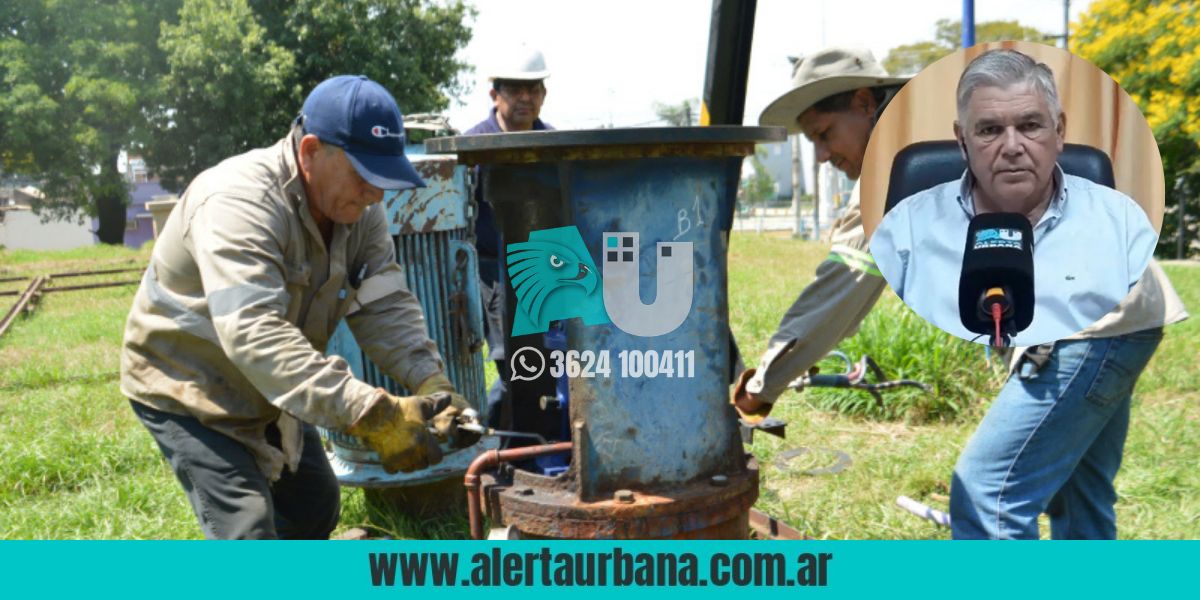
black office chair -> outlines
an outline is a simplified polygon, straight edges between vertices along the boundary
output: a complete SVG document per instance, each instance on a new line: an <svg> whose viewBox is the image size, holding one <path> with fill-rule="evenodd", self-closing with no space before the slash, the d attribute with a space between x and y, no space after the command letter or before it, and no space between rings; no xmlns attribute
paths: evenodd
<svg viewBox="0 0 1200 600"><path fill-rule="evenodd" d="M916 142L901 150L894 159L891 170L884 214L902 200L916 193L942 183L959 179L966 167L957 143L953 140ZM1088 179L1095 183L1115 189L1113 172L1110 158L1102 151L1093 147L1077 144L1066 144L1057 161L1065 173Z"/></svg>

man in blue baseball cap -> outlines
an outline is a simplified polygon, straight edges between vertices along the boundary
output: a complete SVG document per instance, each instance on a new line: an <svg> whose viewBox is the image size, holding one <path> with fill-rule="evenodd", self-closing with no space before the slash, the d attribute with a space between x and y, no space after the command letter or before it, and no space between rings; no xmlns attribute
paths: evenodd
<svg viewBox="0 0 1200 600"><path fill-rule="evenodd" d="M321 83L310 93L297 120L306 134L313 136L319 141L342 149L358 174L369 184L381 190L402 190L425 185L404 154L405 139L403 118L394 99L381 85L363 76L344 75L331 78Z"/></svg>
<svg viewBox="0 0 1200 600"><path fill-rule="evenodd" d="M387 472L422 470L441 461L440 441L461 447L474 443L475 437L456 428L456 419L469 405L452 387L434 343L428 337L420 305L407 288L380 203L384 192L425 185L405 156L403 119L394 99L381 85L363 76L338 76L320 83L308 97L289 134L272 146L232 157L200 174L188 186L161 232L127 322L121 358L121 388L170 463L193 508L206 538L327 538L337 524L340 492L314 425L360 437L378 455ZM345 360L323 355L328 340L343 317L369 358L415 394L399 398L354 378Z"/></svg>

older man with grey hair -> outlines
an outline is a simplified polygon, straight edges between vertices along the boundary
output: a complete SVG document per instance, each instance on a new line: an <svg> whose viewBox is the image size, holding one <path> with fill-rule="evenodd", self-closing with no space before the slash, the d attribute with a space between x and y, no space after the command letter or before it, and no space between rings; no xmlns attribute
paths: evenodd
<svg viewBox="0 0 1200 600"><path fill-rule="evenodd" d="M904 200L888 213L869 243L877 264L898 295L920 315L950 333L970 338L959 318L956 286L962 266L968 224L976 214L1002 212L1021 214L1032 224L1035 280L1035 320L1017 339L1018 350L1011 375L958 460L951 485L952 532L955 538L1039 538L1038 516L1047 512L1055 539L1115 538L1115 481L1130 420L1131 392L1162 338L1163 326L1187 318L1181 302L1152 256L1157 236L1141 208L1121 193L1064 173L1056 162L1063 148L1066 123L1050 68L1015 50L994 50L975 58L961 76L957 91L958 119L953 129L968 166L961 179L930 188Z"/></svg>
<svg viewBox="0 0 1200 600"><path fill-rule="evenodd" d="M467 447L477 438L457 429L458 419L470 406L446 376L440 354L428 335L421 307L405 283L381 203L385 190L404 190L425 185L406 157L403 118L391 92L364 76L340 75L320 83L311 91L290 131L273 146L234 156L201 173L189 184L162 231L127 320L121 354L121 390L175 472L205 536L214 539L326 539L338 523L340 489L314 425L360 437L378 456L385 471L415 471L441 461L440 440ZM329 338L343 318L371 359L414 394L400 397L355 378L345 360L323 354Z"/></svg>
<svg viewBox="0 0 1200 600"><path fill-rule="evenodd" d="M921 316L942 329L966 339L977 337L961 321L957 286L953 285L962 271L968 225L977 214L1006 213L1026 217L1033 231L1034 310L1031 324L1014 336L1013 345L1026 346L1050 342L1079 332L1115 308L1141 276L1156 247L1157 235L1144 211L1132 199L1117 191L1065 173L1056 162L1063 149L1067 119L1061 107L1051 69L1016 50L996 50L979 55L963 72L957 88L957 112L954 133L968 166L960 180L944 183L904 199L886 215L871 240L871 250L884 277L900 297Z"/></svg>

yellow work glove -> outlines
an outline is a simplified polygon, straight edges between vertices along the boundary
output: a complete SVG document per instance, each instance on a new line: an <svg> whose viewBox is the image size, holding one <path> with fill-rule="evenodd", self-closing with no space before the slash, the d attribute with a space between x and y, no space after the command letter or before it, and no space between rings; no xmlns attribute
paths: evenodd
<svg viewBox="0 0 1200 600"><path fill-rule="evenodd" d="M433 417L431 423L438 439L442 441L449 440L452 446L456 448L463 448L468 447L476 443L480 437L479 433L461 429L457 426L463 411L472 408L463 396L457 393L452 383L443 372L438 372L421 383L416 392L417 396L423 396L438 393L446 393L450 395L450 405Z"/></svg>
<svg viewBox="0 0 1200 600"><path fill-rule="evenodd" d="M444 393L424 396L395 397L380 389L366 412L345 431L349 434L362 438L369 447L379 455L385 470L390 474L399 471L410 472L441 462L442 454L434 435L430 433L428 421L451 405L451 396Z"/></svg>
<svg viewBox="0 0 1200 600"><path fill-rule="evenodd" d="M768 416L774 404L759 400L746 390L746 383L756 374L756 369L749 369L741 373L731 393L731 404L733 404L742 420L751 425L755 425L763 421Z"/></svg>

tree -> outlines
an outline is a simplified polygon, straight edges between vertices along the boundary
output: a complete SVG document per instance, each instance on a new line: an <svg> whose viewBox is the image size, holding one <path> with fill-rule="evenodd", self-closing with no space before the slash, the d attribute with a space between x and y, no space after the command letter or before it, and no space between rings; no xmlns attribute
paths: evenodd
<svg viewBox="0 0 1200 600"><path fill-rule="evenodd" d="M745 183L745 201L749 206L757 205L761 207L776 197L776 182L769 172L762 160L767 154L766 147L757 144L754 155L749 157L751 168Z"/></svg>
<svg viewBox="0 0 1200 600"><path fill-rule="evenodd" d="M201 170L248 148L267 145L282 136L311 88L330 75L362 73L387 86L406 113L441 110L466 87L459 75L470 68L454 56L469 41L474 10L457 0L444 4L426 0L160 0L151 3L128 0L1 0L0 5L0 77L5 91L0 96L0 171L37 179L47 199L37 207L41 214L57 218L86 214L98 216L100 242L122 244L129 191L116 166L121 149L142 152L166 188L179 192Z"/></svg>
<svg viewBox="0 0 1200 600"><path fill-rule="evenodd" d="M929 41L924 41L904 45L891 49L882 62L883 67L891 74L900 75L914 75L925 67L954 51L953 47L949 48L939 42Z"/></svg>
<svg viewBox="0 0 1200 600"><path fill-rule="evenodd" d="M450 99L468 91L467 82L460 77L472 68L456 58L456 53L471 40L469 22L476 14L475 9L458 0L442 5L422 0L250 0L256 12L275 40L294 54L297 65L297 84L303 93L331 75L353 73L366 75L379 82L392 93L406 113L431 112L446 109Z"/></svg>
<svg viewBox="0 0 1200 600"><path fill-rule="evenodd" d="M1163 2L1148 0L1097 0L1081 17L1072 39L1074 50L1114 78L1139 106L1153 131L1163 159L1166 185L1166 211L1157 252L1158 256L1198 255L1196 217L1185 218L1185 210L1200 189L1200 108L1194 100L1200 93L1200 4L1193 2ZM1180 222L1187 224L1181 236ZM1187 211L1196 214L1194 207Z"/></svg>
<svg viewBox="0 0 1200 600"><path fill-rule="evenodd" d="M405 113L432 112L448 107L449 99L466 91L461 75L470 68L454 56L470 39L469 19L476 13L459 0L445 6L418 0L185 0L180 24L163 32L162 48L171 66L155 119L160 128L147 149L147 160L168 189L180 190L200 171L228 156L271 143L283 135L298 112L308 91L321 81L336 74L363 74L377 81L391 92Z"/></svg>
<svg viewBox="0 0 1200 600"><path fill-rule="evenodd" d="M926 66L960 48L962 28L961 21L954 21L947 19L939 19L935 25L935 36L933 41L925 41L899 46L890 51L881 64L892 75L914 75ZM1041 41L1049 36L1035 28L1023 26L1018 21L990 21L976 24L975 37L977 43L1008 40Z"/></svg>
<svg viewBox="0 0 1200 600"><path fill-rule="evenodd" d="M179 24L163 26L159 44L170 70L158 83L158 107L150 117L156 128L145 149L148 161L166 189L179 191L197 174L221 159L274 141L286 130L290 110L280 104L299 92L292 89L296 67L292 54L268 38L246 0L186 0L180 12Z"/></svg>
<svg viewBox="0 0 1200 600"><path fill-rule="evenodd" d="M653 109L657 117L671 126L682 127L691 126L698 121L698 117L697 108L699 104L698 99L686 99L678 104L664 104L656 102L653 105Z"/></svg>
<svg viewBox="0 0 1200 600"><path fill-rule="evenodd" d="M40 181L45 200L34 208L45 217L60 218L78 217L80 212L99 217L98 237L102 243L122 244L128 191L117 169L119 151L146 131L143 110L148 92L165 66L153 50L161 22L171 18L178 5L171 2L141 3L124 0L97 2L82 0L7 0L0 4L0 77L7 92L0 94L0 166L5 172L28 176Z"/></svg>

